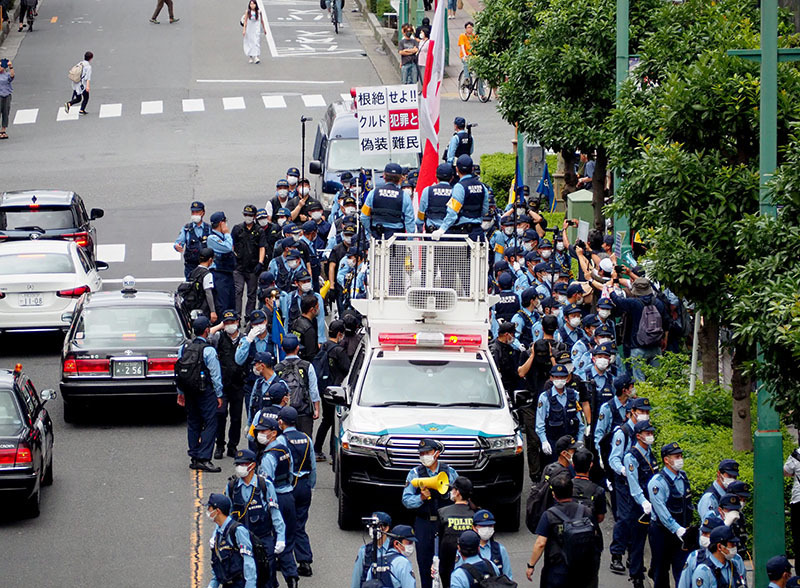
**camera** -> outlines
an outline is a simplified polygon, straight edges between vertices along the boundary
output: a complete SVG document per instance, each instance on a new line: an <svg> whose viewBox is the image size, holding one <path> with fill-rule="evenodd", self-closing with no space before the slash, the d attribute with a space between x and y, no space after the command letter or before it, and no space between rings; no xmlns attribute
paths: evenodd
<svg viewBox="0 0 800 588"><path fill-rule="evenodd" d="M572 220L567 220L566 223L567 226L577 227L578 225L578 223Z"/></svg>
<svg viewBox="0 0 800 588"><path fill-rule="evenodd" d="M614 266L614 268L615 272L620 273L622 273L625 269L623 265L618 264Z"/></svg>

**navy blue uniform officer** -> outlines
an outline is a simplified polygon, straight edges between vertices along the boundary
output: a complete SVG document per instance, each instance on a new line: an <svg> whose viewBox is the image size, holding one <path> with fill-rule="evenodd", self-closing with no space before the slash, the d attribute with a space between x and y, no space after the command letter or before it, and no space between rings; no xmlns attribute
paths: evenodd
<svg viewBox="0 0 800 588"><path fill-rule="evenodd" d="M362 584L365 582L373 560L379 565L383 565L383 559L386 553L391 548L391 540L389 536L392 520L390 515L381 511L372 512L372 518L378 521L377 555L373 554L373 545L371 542L361 546L358 552L354 566L351 582L351 588L361 588Z"/></svg>
<svg viewBox="0 0 800 588"><path fill-rule="evenodd" d="M471 235L478 232L482 235L481 224L483 216L489 212L489 193L486 187L473 173L473 159L468 155L459 155L456 165L459 180L453 188L451 199L447 205L447 214L439 229L432 233L432 239L437 240L447 232Z"/></svg>
<svg viewBox="0 0 800 588"><path fill-rule="evenodd" d="M453 572L450 579L450 588L471 588L477 584L469 570L473 570L481 576L499 576L500 572L496 565L491 561L482 557L480 553L481 538L475 530L467 530L460 535L458 541L458 549L460 556L460 562Z"/></svg>
<svg viewBox="0 0 800 588"><path fill-rule="evenodd" d="M205 213L205 208L203 202L199 201L193 201L190 206L190 222L183 226L180 233L173 246L176 251L183 254L184 260L184 274L187 281L191 272L198 264L200 260L200 251L206 247L207 239L211 232L211 225L203 221Z"/></svg>
<svg viewBox="0 0 800 588"><path fill-rule="evenodd" d="M402 178L402 168L396 163L389 163L385 165L384 174L385 183L370 191L362 207L360 218L367 237L375 237L381 239L387 239L395 233L414 233L415 229L413 205L410 198L403 193L399 186Z"/></svg>
<svg viewBox="0 0 800 588"><path fill-rule="evenodd" d="M207 588L257 588L257 573L249 533L245 527L235 522L230 515L232 504L230 499L222 494L212 493L208 498L206 516L217 525L213 536L210 541L211 551L212 578Z"/></svg>

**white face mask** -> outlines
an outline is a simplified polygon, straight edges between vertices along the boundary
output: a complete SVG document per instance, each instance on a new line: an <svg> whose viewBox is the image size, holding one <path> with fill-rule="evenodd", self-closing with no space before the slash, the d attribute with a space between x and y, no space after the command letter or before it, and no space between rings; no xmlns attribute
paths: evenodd
<svg viewBox="0 0 800 588"><path fill-rule="evenodd" d="M531 251L533 248L533 243L531 242L526 242L522 244L524 251Z"/></svg>
<svg viewBox="0 0 800 588"><path fill-rule="evenodd" d="M609 343L611 342L611 338L605 337L601 337L597 339L597 341L598 345L602 344Z"/></svg>
<svg viewBox="0 0 800 588"><path fill-rule="evenodd" d="M597 369L603 371L607 369L609 365L610 361L608 358L604 358L600 357L595 360L595 365Z"/></svg>
<svg viewBox="0 0 800 588"><path fill-rule="evenodd" d="M292 186L296 185L298 182L298 178L294 176L288 176L287 178L287 182Z"/></svg>
<svg viewBox="0 0 800 588"><path fill-rule="evenodd" d="M356 210L354 207L345 207L344 210L345 215L350 216L354 215Z"/></svg>
<svg viewBox="0 0 800 588"><path fill-rule="evenodd" d="M348 235L344 235L342 238L342 240L345 244L349 244L348 245L352 243L352 236Z"/></svg>
<svg viewBox="0 0 800 588"><path fill-rule="evenodd" d="M259 226L264 227L268 226L270 221L269 222L269 218L260 218L262 219L258 219L258 222Z"/></svg>
<svg viewBox="0 0 800 588"><path fill-rule="evenodd" d="M192 223L194 223L196 224L201 222L203 216L194 214L190 217Z"/></svg>
<svg viewBox="0 0 800 588"><path fill-rule="evenodd" d="M432 454L426 454L420 456L420 460L421 464L428 468L432 466L434 464L435 460L435 456Z"/></svg>
<svg viewBox="0 0 800 588"><path fill-rule="evenodd" d="M249 466L245 464L241 464L243 465L236 465L235 468L235 475L240 478L243 478L247 476L249 472Z"/></svg>
<svg viewBox="0 0 800 588"><path fill-rule="evenodd" d="M299 189L299 193L304 196L308 195L310 192L310 188L304 186Z"/></svg>
<svg viewBox="0 0 800 588"><path fill-rule="evenodd" d="M637 422L644 421L649 421L650 416L649 413L639 413L637 416Z"/></svg>
<svg viewBox="0 0 800 588"><path fill-rule="evenodd" d="M681 458L677 458L673 460L672 465L673 469L677 471L679 471L683 470L684 464L684 460L681 456Z"/></svg>
<svg viewBox="0 0 800 588"><path fill-rule="evenodd" d="M524 235L525 229L521 227L517 227L516 232L516 233L518 236L522 236Z"/></svg>
<svg viewBox="0 0 800 588"><path fill-rule="evenodd" d="M410 558L415 552L415 546L412 542L411 544L404 544L404 548L403 546L405 556Z"/></svg>
<svg viewBox="0 0 800 588"><path fill-rule="evenodd" d="M295 259L296 260L291 260L288 262L288 266L292 269L296 269L299 265L300 261Z"/></svg>
<svg viewBox="0 0 800 588"><path fill-rule="evenodd" d="M703 536L701 535L698 540L699 544L699 546L703 548L707 548L710 544L710 537L708 536Z"/></svg>
<svg viewBox="0 0 800 588"><path fill-rule="evenodd" d="M295 242L299 242L301 240L302 236L300 233L295 233L297 234L293 234L292 237L293 238Z"/></svg>
<svg viewBox="0 0 800 588"><path fill-rule="evenodd" d="M279 226L283 226L286 223L287 219L286 217L277 217L277 223Z"/></svg>
<svg viewBox="0 0 800 588"><path fill-rule="evenodd" d="M491 221L485 221L481 223L481 226L484 231L486 231L492 228L493 224L493 222Z"/></svg>
<svg viewBox="0 0 800 588"><path fill-rule="evenodd" d="M487 541L493 536L494 532L494 526L482 526L478 528L477 532L481 540Z"/></svg>
<svg viewBox="0 0 800 588"><path fill-rule="evenodd" d="M551 257L552 251L551 249L545 249L539 252L542 259L548 259Z"/></svg>
<svg viewBox="0 0 800 588"><path fill-rule="evenodd" d="M562 304L566 303L567 299L565 295L557 294L556 297L557 303L558 301L561 305Z"/></svg>
<svg viewBox="0 0 800 588"><path fill-rule="evenodd" d="M562 251L564 250L564 246L563 242L557 242L555 246L558 251Z"/></svg>
<svg viewBox="0 0 800 588"><path fill-rule="evenodd" d="M319 221L322 217L322 212L320 211L316 211L311 213L311 218L316 221Z"/></svg>
<svg viewBox="0 0 800 588"><path fill-rule="evenodd" d="M348 267L353 268L355 265L355 259L353 258L346 258L346 260L345 261Z"/></svg>
<svg viewBox="0 0 800 588"><path fill-rule="evenodd" d="M505 227L503 230L504 234L508 236L510 236L514 234L514 230L513 226L511 227Z"/></svg>
<svg viewBox="0 0 800 588"><path fill-rule="evenodd" d="M206 515L208 518L209 519L213 521L215 517L213 508L212 510L206 510Z"/></svg>
<svg viewBox="0 0 800 588"><path fill-rule="evenodd" d="M567 380L562 378L552 379L553 386L557 389L560 390L564 388L566 386Z"/></svg>
<svg viewBox="0 0 800 588"><path fill-rule="evenodd" d="M236 323L232 323L231 324L227 324L224 326L225 332L229 334L233 334L238 330L238 326Z"/></svg>
<svg viewBox="0 0 800 588"><path fill-rule="evenodd" d="M727 489L730 484L736 480L735 478L728 477L723 475L722 480L722 484L723 488Z"/></svg>
<svg viewBox="0 0 800 588"><path fill-rule="evenodd" d="M262 445L268 445L269 443L269 439L266 433L258 433L257 436L257 441Z"/></svg>
<svg viewBox="0 0 800 588"><path fill-rule="evenodd" d="M601 308L601 309L597 311L597 316L604 320L611 316L611 311L606 308Z"/></svg>
<svg viewBox="0 0 800 588"><path fill-rule="evenodd" d="M573 317L569 319L569 323L571 327L576 328L580 326L581 322L581 318L579 317Z"/></svg>
<svg viewBox="0 0 800 588"><path fill-rule="evenodd" d="M309 292L312 288L312 284L309 282L304 282L300 284L300 290L305 293Z"/></svg>
<svg viewBox="0 0 800 588"><path fill-rule="evenodd" d="M404 188L403 190L403 194L406 196L411 197L413 192L411 188Z"/></svg>
<svg viewBox="0 0 800 588"><path fill-rule="evenodd" d="M727 547L727 552L723 554L726 560L729 561L733 560L737 554L738 550L739 549L735 546L731 547Z"/></svg>
<svg viewBox="0 0 800 588"><path fill-rule="evenodd" d="M253 375L259 376L261 375L260 371L257 366L253 366L252 371L255 374Z"/></svg>
<svg viewBox="0 0 800 588"><path fill-rule="evenodd" d="M288 190L284 189L281 189L277 191L277 195L280 200L286 200L288 197Z"/></svg>
<svg viewBox="0 0 800 588"><path fill-rule="evenodd" d="M247 215L243 215L243 219L246 224L252 224L255 218L254 216Z"/></svg>
<svg viewBox="0 0 800 588"><path fill-rule="evenodd" d="M654 436L652 435L647 435L643 437L643 441L646 445L651 446L654 442Z"/></svg>

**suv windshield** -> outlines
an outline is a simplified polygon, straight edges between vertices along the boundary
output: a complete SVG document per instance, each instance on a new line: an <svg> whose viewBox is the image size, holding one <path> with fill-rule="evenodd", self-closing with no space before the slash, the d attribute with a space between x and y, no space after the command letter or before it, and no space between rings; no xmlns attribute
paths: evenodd
<svg viewBox="0 0 800 588"><path fill-rule="evenodd" d="M74 267L73 262L70 256L64 254L52 253L24 253L16 254L0 255L0 275L31 274L74 273Z"/></svg>
<svg viewBox="0 0 800 588"><path fill-rule="evenodd" d="M84 309L76 326L74 342L77 346L89 348L96 347L123 347L130 348L153 347L176 347L183 342L184 336L177 312L171 307L100 307Z"/></svg>
<svg viewBox="0 0 800 588"><path fill-rule="evenodd" d="M73 216L72 210L68 208L39 208L35 209L25 208L19 209L8 209L0 210L0 230L12 230L23 228L22 230L29 230L22 227L38 227L44 230L75 228L76 225Z"/></svg>
<svg viewBox="0 0 800 588"><path fill-rule="evenodd" d="M445 405L483 407L501 407L499 389L488 364L481 362L448 361L379 360L371 363L364 381L359 401L360 406L441 406Z"/></svg>
<svg viewBox="0 0 800 588"><path fill-rule="evenodd" d="M368 155L359 153L359 143L357 139L338 139L330 141L327 151L327 169L331 171L365 169L372 169L383 170L388 161L386 154L380 154ZM418 168L419 164L416 154L412 153L404 153L394 156L394 161L402 167Z"/></svg>
<svg viewBox="0 0 800 588"><path fill-rule="evenodd" d="M22 426L22 422L18 408L10 390L0 390L0 436L14 436L18 434Z"/></svg>

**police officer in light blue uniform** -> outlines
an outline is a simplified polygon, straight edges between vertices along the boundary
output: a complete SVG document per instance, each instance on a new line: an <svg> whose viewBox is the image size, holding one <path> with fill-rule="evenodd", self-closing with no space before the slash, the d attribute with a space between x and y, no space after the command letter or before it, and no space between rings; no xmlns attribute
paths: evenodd
<svg viewBox="0 0 800 588"><path fill-rule="evenodd" d="M559 329L559 333L562 340L566 345L571 354L574 346L578 341L584 339L585 336L581 328L582 314L581 308L575 304L569 304L563 308L562 315L564 319L564 323Z"/></svg>
<svg viewBox="0 0 800 588"><path fill-rule="evenodd" d="M226 309L235 307L235 287L233 276L236 264L233 241L224 212L218 211L211 215L211 232L207 240L207 246L214 251L214 261L211 266L211 270L214 277L215 297L215 304L217 308Z"/></svg>
<svg viewBox="0 0 800 588"><path fill-rule="evenodd" d="M535 268L538 264L539 260L538 254L534 251L529 251L524 254L525 268L520 271L514 286L515 291L520 293L526 289L533 287L535 288L539 286L539 282L536 277L535 272Z"/></svg>
<svg viewBox="0 0 800 588"><path fill-rule="evenodd" d="M537 280L537 290L546 297L553 297L555 302L555 285L554 281L557 277L556 267L551 263L541 261L534 266L534 270Z"/></svg>
<svg viewBox="0 0 800 588"><path fill-rule="evenodd" d="M494 533L496 521L494 517L490 511L483 509L476 512L473 516L473 529L480 537L479 557L492 562L498 570L499 574L503 574L511 580L513 580L513 575L509 556L507 550L504 545L494 539ZM457 560L455 568L459 567L464 562L461 560Z"/></svg>
<svg viewBox="0 0 800 588"><path fill-rule="evenodd" d="M294 275L296 287L286 298L281 301L282 306L281 311L283 317L286 317L288 324L291 325L301 314L301 308L302 298L307 294L313 294L317 301L319 306L319 312L317 313L316 320L318 343L323 344L327 339L327 333L325 320L324 301L318 292L312 292L312 277L304 268L300 268Z"/></svg>
<svg viewBox="0 0 800 588"><path fill-rule="evenodd" d="M246 404L249 411L253 403L252 399L254 386L258 377L254 370L255 358L257 353L273 352L274 344L270 341L266 313L262 310L256 309L249 314L250 328L246 336L241 338L237 346L234 356L234 361L245 369L246 376L245 387L247 391ZM247 413L251 423L254 416L252 412ZM267 366L270 370L274 367L273 363ZM262 392L267 389L263 387Z"/></svg>
<svg viewBox="0 0 800 588"><path fill-rule="evenodd" d="M557 314L558 304L552 297L548 296L540 299L541 317L533 324L533 342L540 341L543 337L544 331L542 323L543 316L553 315L557 319ZM556 341L560 341L560 336L557 329L553 336ZM538 296L541 296L541 292L539 292L537 287Z"/></svg>
<svg viewBox="0 0 800 588"><path fill-rule="evenodd" d="M390 531L389 536L391 545L384 555L383 562L383 567L388 567L388 570L380 571L374 575L372 568L368 572L366 580L379 579L383 588L417 588L412 564L409 558L414 554L418 540L410 526L406 525L397 525ZM430 572L427 575L430 582Z"/></svg>
<svg viewBox="0 0 800 588"><path fill-rule="evenodd" d="M514 229L514 220L510 217L502 217L500 221L501 230L493 232L489 242L491 251L494 253L494 263L496 264L503 260L506 249L514 245L515 240Z"/></svg>
<svg viewBox="0 0 800 588"><path fill-rule="evenodd" d="M518 295L512 290L513 278L510 273L505 272L498 277L498 285L501 290L497 293L501 299L491 307L490 312L492 337L497 337L499 325L505 322L511 322L514 317L521 307Z"/></svg>
<svg viewBox="0 0 800 588"><path fill-rule="evenodd" d="M341 288L343 293L347 292L350 298L366 298L366 285L368 273L368 266L365 260L366 252L360 249L356 246L353 246L348 249L346 256L342 260L338 269L336 279Z"/></svg>
<svg viewBox="0 0 800 588"><path fill-rule="evenodd" d="M203 202L199 201L193 201L190 206L191 216L191 222L184 225L173 246L176 251L183 253L184 263L184 271L185 279L189 280L189 275L194 268L198 265L201 250L206 247L206 241L211 232L211 226L203 220L205 209Z"/></svg>
<svg viewBox="0 0 800 588"><path fill-rule="evenodd" d="M480 226L483 216L489 211L489 193L486 187L473 173L473 161L469 155L460 155L457 160L456 165L459 178L453 189L446 216L440 228L432 234L434 239L438 239L445 233L471 235L472 239L482 235Z"/></svg>
<svg viewBox="0 0 800 588"><path fill-rule="evenodd" d="M472 155L474 148L474 143L471 135L466 129L466 120L460 116L454 118L454 133L448 144L446 160L451 166L455 165L458 158L462 155Z"/></svg>
<svg viewBox="0 0 800 588"><path fill-rule="evenodd" d="M370 191L361 210L361 223L364 228L367 238L374 237L380 239L387 239L396 233L415 233L413 206L410 198L404 195L399 186L402 176L402 169L399 164L390 162L384 168L385 184Z"/></svg>
<svg viewBox="0 0 800 588"><path fill-rule="evenodd" d="M724 524L722 520L716 515L710 514L702 520L699 530L699 548L689 553L680 576L680 579L675 588L692 588L692 576L697 566L710 556L707 548L710 544L710 533L716 528Z"/></svg>
<svg viewBox="0 0 800 588"><path fill-rule="evenodd" d="M284 247L280 255L272 259L269 263L268 269L275 277L276 286L284 293L290 292L294 287L294 274L300 267L302 263L299 252L296 248L290 247L288 248Z"/></svg>
<svg viewBox="0 0 800 588"><path fill-rule="evenodd" d="M232 506L231 500L223 494L212 493L206 503L207 509L206 514L217 525L212 540L211 558L212 576L208 588L230 587L235 588L257 588L257 572L249 533L246 527L235 522L230 515Z"/></svg>
<svg viewBox="0 0 800 588"><path fill-rule="evenodd" d="M250 400L248 404L248 414L250 418L250 422L256 422L259 414L264 406L270 404L270 399L269 390L272 384L279 380L273 370L276 364L276 359L272 353L264 351L255 352L252 369L252 373L258 372L256 379L250 391Z"/></svg>
<svg viewBox="0 0 800 588"><path fill-rule="evenodd" d="M515 337L517 341L527 349L531 347L534 341L533 329L534 325L540 318L534 309L538 303L538 296L535 288L529 287L521 293L521 308L516 312L511 321L515 326Z"/></svg>
<svg viewBox="0 0 800 588"><path fill-rule="evenodd" d="M580 354L577 361L573 361L577 370L583 371L592 365L592 352L593 346L590 340L586 340L586 349L583 354ZM613 340L610 334L610 330L606 326L600 325L594 329L593 335L594 347L606 343L611 343L613 346ZM612 362L609 369L611 369L613 374L616 375L615 364ZM590 317L594 317L597 315L586 315Z"/></svg>
<svg viewBox="0 0 800 588"><path fill-rule="evenodd" d="M471 588L478 585L470 571L470 567L480 577L487 575L499 576L500 572L495 564L490 560L483 558L480 549L481 540L477 532L473 530L467 530L462 533L458 540L459 561L450 578L450 588Z"/></svg>
<svg viewBox="0 0 800 588"><path fill-rule="evenodd" d="M278 562L288 588L297 588L299 576L294 554L296 528L297 524L294 498L293 493L294 469L292 455L285 440L280 435L280 426L278 421L262 413L255 427L259 444L264 445L261 441L266 441L266 446L262 453L258 474L270 479L274 485L282 518L286 527L286 548L278 557Z"/></svg>
<svg viewBox="0 0 800 588"><path fill-rule="evenodd" d="M560 437L567 435L571 436L579 441L583 440L585 425L579 414L578 395L576 390L567 386L569 372L564 365L559 364L552 367L550 374L551 386L546 388L539 396L536 413L536 423L535 428L542 445L542 451L547 457L546 462L551 463L558 457L553 455L553 448Z"/></svg>
<svg viewBox="0 0 800 588"><path fill-rule="evenodd" d="M266 417L278 420L278 416L282 408L289 405L290 397L290 392L286 383L275 375L265 393L265 401L254 415L253 420L253 424L250 429L253 434L248 433L248 437L251 442L251 447L254 451L258 451L258 446L255 441L255 424L258 423L262 415ZM284 437L279 437L280 440L284 441Z"/></svg>
<svg viewBox="0 0 800 588"><path fill-rule="evenodd" d="M581 375L585 371L591 369L591 358L585 363L581 361L584 355L592 350L594 346L594 332L596 327L599 323L595 314L589 313L582 317L581 323L581 327L584 333L584 337L575 343L572 348L571 353L572 360L575 367L575 372Z"/></svg>
<svg viewBox="0 0 800 588"><path fill-rule="evenodd" d="M779 583L786 588L797 588L799 577L792 577L792 567L785 555L777 555L769 559L766 565L767 578L771 581L767 588L780 588Z"/></svg>
<svg viewBox="0 0 800 588"><path fill-rule="evenodd" d="M391 540L389 533L392 522L391 516L384 512L380 511L372 512L372 516L377 522L380 535L377 541L377 554L373 554L373 545L372 541L360 547L354 565L351 582L351 588L360 588L366 579L373 561L379 566L383 565L384 557L391 547Z"/></svg>
<svg viewBox="0 0 800 588"><path fill-rule="evenodd" d="M697 509L699 515L704 516L709 513L717 514L720 500L727 492L728 486L739 477L739 463L732 459L724 459L719 464L716 477L713 483L704 493L698 502Z"/></svg>
<svg viewBox="0 0 800 588"><path fill-rule="evenodd" d="M616 326L613 314L615 306L612 300L606 296L599 299L597 306L597 316L601 326L608 327L612 333L612 342L616 343Z"/></svg>
<svg viewBox="0 0 800 588"><path fill-rule="evenodd" d="M589 400L591 423L596 424L599 411L601 406L612 399L614 390L613 377L610 367L611 346L606 344L596 346L592 350L592 364L580 374L580 378L584 381Z"/></svg>
<svg viewBox="0 0 800 588"><path fill-rule="evenodd" d="M292 455L294 482L293 496L295 505L296 523L294 552L299 575L309 577L313 574L311 566L313 558L310 542L306 529L313 490L316 483L316 457L311 438L303 432L297 430L295 426L298 414L292 406L286 406L281 409L278 416L278 420L283 432L283 436Z"/></svg>
<svg viewBox="0 0 800 588"><path fill-rule="evenodd" d="M319 280L322 269L322 261L317 249L318 227L317 223L313 220L309 220L302 224L302 231L301 242L306 245L310 253L311 280L312 288L315 292L319 292Z"/></svg>
<svg viewBox="0 0 800 588"><path fill-rule="evenodd" d="M450 183L453 173L452 165L444 163L438 166L436 172L438 183L424 188L420 197L419 208L417 219L417 232L422 232L423 228L428 232L432 232L440 227L447 213L447 206L452 196L452 187Z"/></svg>
<svg viewBox="0 0 800 588"><path fill-rule="evenodd" d="M692 586L699 588L741 588L746 586L746 572L742 558L738 554L738 547L741 542L730 527L723 525L714 529L710 534L710 544L708 548L709 556L700 564L696 568L692 576Z"/></svg>

